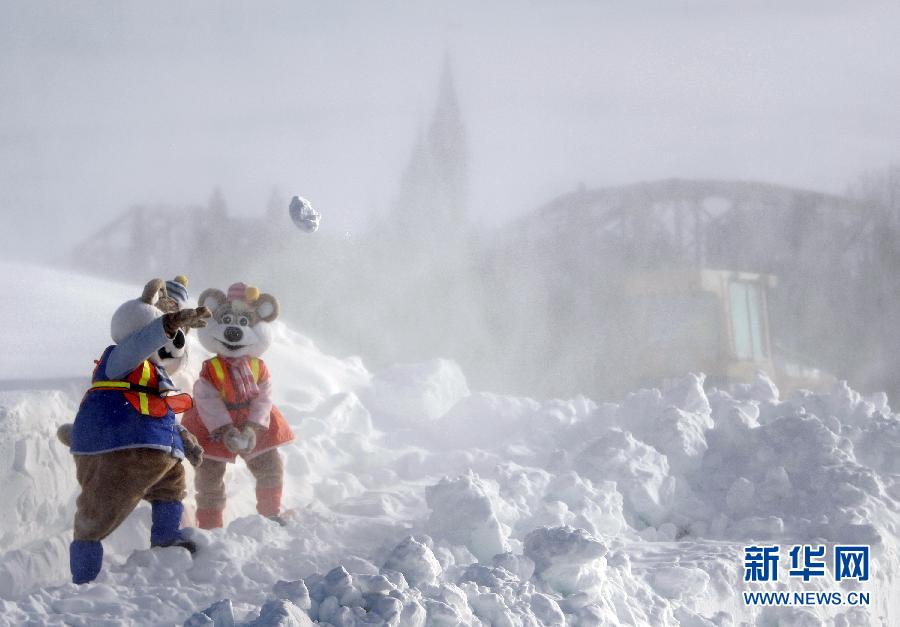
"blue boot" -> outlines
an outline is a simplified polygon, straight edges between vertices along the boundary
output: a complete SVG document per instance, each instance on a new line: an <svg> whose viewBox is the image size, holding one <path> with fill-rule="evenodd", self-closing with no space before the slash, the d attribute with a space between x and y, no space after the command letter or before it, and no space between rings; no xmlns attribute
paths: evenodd
<svg viewBox="0 0 900 627"><path fill-rule="evenodd" d="M151 547L181 546L193 554L196 550L196 544L190 540L184 539L179 528L184 506L178 501L158 501L152 501Z"/></svg>
<svg viewBox="0 0 900 627"><path fill-rule="evenodd" d="M83 541L75 540L70 545L70 568L72 575L72 581L76 584L83 584L93 581L97 576L101 570L103 554L103 550L101 542L97 541Z"/></svg>

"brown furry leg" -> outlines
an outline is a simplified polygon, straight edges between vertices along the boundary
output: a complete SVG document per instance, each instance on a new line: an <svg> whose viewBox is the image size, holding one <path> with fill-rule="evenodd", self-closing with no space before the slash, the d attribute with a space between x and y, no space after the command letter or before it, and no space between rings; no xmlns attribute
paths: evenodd
<svg viewBox="0 0 900 627"><path fill-rule="evenodd" d="M183 501L186 496L186 477L183 463L176 463L161 479L146 492L144 499L151 502L155 500L164 501Z"/></svg>
<svg viewBox="0 0 900 627"><path fill-rule="evenodd" d="M283 484L284 465L277 449L273 449L246 461L246 464L256 480L256 488L281 488Z"/></svg>
<svg viewBox="0 0 900 627"><path fill-rule="evenodd" d="M226 496L224 478L227 463L206 458L200 466L195 469L195 485L198 511L203 510L224 511L226 504Z"/></svg>
<svg viewBox="0 0 900 627"><path fill-rule="evenodd" d="M74 540L99 541L106 537L120 525L150 489L171 471L174 465L180 465L177 459L173 458L166 452L152 449L127 449L95 455L75 455L76 475L82 490L76 502Z"/></svg>
<svg viewBox="0 0 900 627"><path fill-rule="evenodd" d="M273 449L256 457L246 460L248 466L256 480L257 513L272 518L281 524L285 522L279 518L283 488L283 463L277 449Z"/></svg>

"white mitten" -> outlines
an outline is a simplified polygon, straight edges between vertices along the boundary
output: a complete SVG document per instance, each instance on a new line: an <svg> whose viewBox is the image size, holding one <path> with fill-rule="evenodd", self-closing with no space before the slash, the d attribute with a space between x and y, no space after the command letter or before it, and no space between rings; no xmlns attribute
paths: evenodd
<svg viewBox="0 0 900 627"><path fill-rule="evenodd" d="M248 453L254 449L256 445L256 434L254 429L246 424L242 429L232 426L225 432L223 439L226 448L233 453Z"/></svg>

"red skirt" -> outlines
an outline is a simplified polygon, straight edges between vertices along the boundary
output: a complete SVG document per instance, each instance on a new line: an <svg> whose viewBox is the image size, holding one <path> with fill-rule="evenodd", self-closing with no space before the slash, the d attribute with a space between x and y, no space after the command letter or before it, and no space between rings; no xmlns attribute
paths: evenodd
<svg viewBox="0 0 900 627"><path fill-rule="evenodd" d="M244 459L250 459L262 453L285 444L293 440L294 435L289 425L279 410L273 405L270 415L269 427L266 431L256 430L257 440L256 445L252 452L241 454ZM218 461L234 462L237 455L227 449L222 441L210 439L210 434L195 408L192 408L183 414L182 425L196 437L203 448L205 456ZM232 421L235 426L240 429L247 423L246 418L232 414Z"/></svg>

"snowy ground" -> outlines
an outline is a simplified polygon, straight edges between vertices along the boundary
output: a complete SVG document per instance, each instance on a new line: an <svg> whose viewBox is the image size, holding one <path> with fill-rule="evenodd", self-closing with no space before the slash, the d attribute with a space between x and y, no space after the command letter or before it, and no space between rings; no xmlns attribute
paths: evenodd
<svg viewBox="0 0 900 627"><path fill-rule="evenodd" d="M765 379L730 392L704 391L701 376L687 375L664 390L638 390L619 404L602 404L583 398L545 402L472 392L456 364L441 360L369 373L359 360L327 357L298 332L279 325L277 343L265 357L274 378L277 403L296 431L296 442L284 448L288 478L286 504L294 510L285 529L254 515L251 478L242 464L229 471L230 497L225 530L192 533L202 548L192 560L182 549L148 549L149 506L143 504L106 543L105 569L96 583L79 587L68 583L67 552L76 490L72 458L53 436L57 424L70 421L96 354L106 345L108 315L137 288L47 270L6 265L3 274L15 277L16 309L5 300L0 313L21 331L0 362L0 499L6 505L0 521L0 625L228 625L235 624L428 625L899 625L900 416L891 413L883 397L864 399L842 384L826 395L798 395L784 401ZM794 544L869 544L872 552L870 582L836 582L830 575L805 582L788 577L785 565L776 584L743 584L743 547L756 543L779 544L786 549ZM765 609L744 606L742 590L869 591L872 605Z"/></svg>

